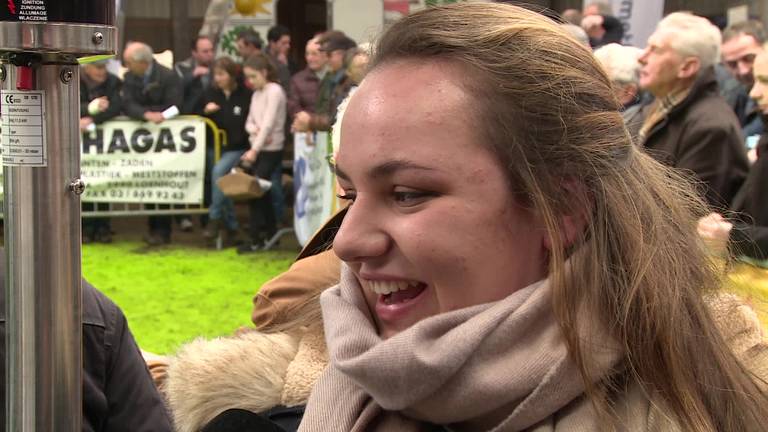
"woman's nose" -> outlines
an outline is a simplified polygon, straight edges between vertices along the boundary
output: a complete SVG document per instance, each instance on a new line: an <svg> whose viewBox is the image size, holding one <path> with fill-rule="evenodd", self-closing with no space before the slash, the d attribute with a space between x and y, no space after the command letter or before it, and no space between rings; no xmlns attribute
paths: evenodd
<svg viewBox="0 0 768 432"><path fill-rule="evenodd" d="M359 198L350 207L333 241L333 250L342 261L349 262L363 262L370 259L384 256L390 247L391 239L383 223L384 219L381 210L377 211L375 206L369 204Z"/></svg>

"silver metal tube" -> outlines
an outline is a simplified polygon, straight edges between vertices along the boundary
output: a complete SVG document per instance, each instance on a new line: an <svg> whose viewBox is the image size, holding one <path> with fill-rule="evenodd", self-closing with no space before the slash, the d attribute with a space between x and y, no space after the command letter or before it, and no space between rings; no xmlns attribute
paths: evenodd
<svg viewBox="0 0 768 432"><path fill-rule="evenodd" d="M78 121L79 117L79 70L72 59L65 64L34 64L34 89L45 91L45 117L43 122L47 138L47 167L4 167L4 189L7 333L6 338L7 365L6 380L8 384L6 409L7 417L6 430L16 432L81 432L82 406L81 242L80 197L70 190L70 183L79 177L80 166ZM6 76L2 84L3 90L16 90L17 67L5 62Z"/></svg>

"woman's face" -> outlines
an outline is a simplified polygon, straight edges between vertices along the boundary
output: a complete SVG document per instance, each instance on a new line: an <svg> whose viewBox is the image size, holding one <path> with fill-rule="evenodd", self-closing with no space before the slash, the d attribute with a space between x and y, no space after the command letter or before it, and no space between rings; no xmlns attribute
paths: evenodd
<svg viewBox="0 0 768 432"><path fill-rule="evenodd" d="M265 72L261 70L254 69L249 67L245 67L243 71L245 76L252 88L257 90L262 88L266 85L267 81Z"/></svg>
<svg viewBox="0 0 768 432"><path fill-rule="evenodd" d="M217 87L221 89L230 89L234 87L234 80L232 76L225 70L221 68L214 68L214 82Z"/></svg>
<svg viewBox="0 0 768 432"><path fill-rule="evenodd" d="M340 150L336 159L339 183L346 196L354 200L334 241L335 253L349 265L359 280L382 337L387 338L430 316L474 305L498 300L546 276L546 256L543 224L533 213L516 204L500 163L481 141L480 124L473 119L476 103L459 84L466 72L446 63L405 61L382 67L368 76L351 101L343 120Z"/></svg>

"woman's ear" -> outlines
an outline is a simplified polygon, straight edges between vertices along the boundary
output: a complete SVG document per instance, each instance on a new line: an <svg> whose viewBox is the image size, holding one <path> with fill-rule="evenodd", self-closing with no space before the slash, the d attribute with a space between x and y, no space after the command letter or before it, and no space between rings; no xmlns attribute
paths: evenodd
<svg viewBox="0 0 768 432"><path fill-rule="evenodd" d="M586 228L593 206L593 200L586 186L580 180L573 178L566 178L562 180L561 184L567 199L566 207L562 214L558 215L557 219L560 229L564 247L567 248L573 245L583 234ZM549 236L545 236L544 241L544 247L548 250L552 250L552 244Z"/></svg>

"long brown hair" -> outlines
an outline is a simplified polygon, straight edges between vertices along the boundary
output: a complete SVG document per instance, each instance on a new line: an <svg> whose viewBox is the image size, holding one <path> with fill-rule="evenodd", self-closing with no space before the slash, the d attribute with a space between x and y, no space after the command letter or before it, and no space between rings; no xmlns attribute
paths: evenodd
<svg viewBox="0 0 768 432"><path fill-rule="evenodd" d="M249 56L244 62L243 67L247 67L255 70L264 71L267 81L275 83L279 81L276 68L272 61L263 53L260 53Z"/></svg>
<svg viewBox="0 0 768 432"><path fill-rule="evenodd" d="M484 2L455 4L414 13L393 24L377 41L371 70L402 60L448 61L466 68L465 89L475 98L471 114L484 141L505 168L513 195L540 216L546 224L550 244L549 273L554 292L553 306L571 356L579 366L591 401L603 416L605 429L614 428L610 395L627 381L638 383L651 400L686 431L763 431L768 417L768 396L729 348L712 317L704 296L719 289L720 281L695 232L695 220L706 213L705 206L688 181L635 148L625 128L609 80L590 52L547 18L519 7ZM591 373L595 363L589 341L581 340L576 330L591 320L610 330L625 351L625 372L612 377L596 377ZM563 235L562 217L585 211L586 228L577 241L566 241Z"/></svg>

